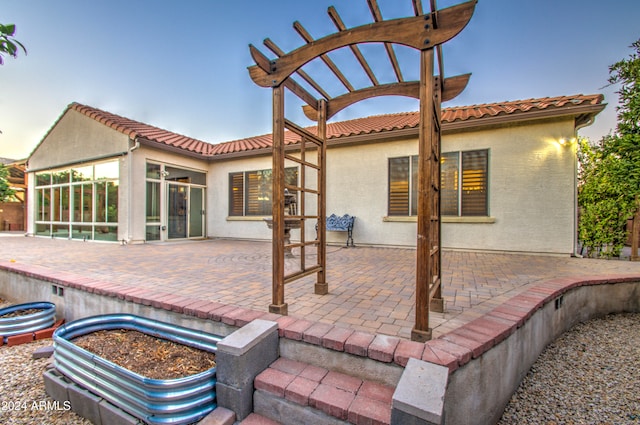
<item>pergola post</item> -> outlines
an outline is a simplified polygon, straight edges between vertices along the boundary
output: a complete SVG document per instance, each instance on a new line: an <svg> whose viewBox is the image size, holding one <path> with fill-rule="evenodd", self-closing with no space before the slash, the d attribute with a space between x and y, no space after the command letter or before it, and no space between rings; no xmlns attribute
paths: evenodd
<svg viewBox="0 0 640 425"><path fill-rule="evenodd" d="M285 184L284 171L285 156L284 147L284 85L273 87L273 115L272 180L272 218L273 222L272 231L272 250L273 254L272 275L272 303L269 307L270 312L284 315L288 315L288 306L284 300L284 231L285 227L284 212L284 189Z"/></svg>
<svg viewBox="0 0 640 425"><path fill-rule="evenodd" d="M438 196L433 190L434 184L440 184L433 181L434 173L434 167L439 167L437 135L438 131L434 127L437 118L434 102L440 102L436 96L435 83L433 74L434 66L434 49L427 49L420 52L420 106L419 143L417 206L417 241L416 264L416 295L415 324L411 334L412 340L424 342L431 339L432 333L429 323L430 290L434 280L434 269L437 268L433 255L440 255L435 249L439 250L439 241L435 240L432 223L434 216L437 220L440 212L434 209L433 195Z"/></svg>
<svg viewBox="0 0 640 425"><path fill-rule="evenodd" d="M318 257L318 263L322 268L317 274L317 280L315 286L315 294L320 295L324 295L328 294L328 284L326 280L326 223L325 219L326 215L326 132L327 110L327 102L323 99L319 99L318 105L317 136L323 141L322 145L318 147L318 164L319 168L318 179L318 194L317 198L318 216L319 218L317 222L318 229L317 233L318 241L317 253Z"/></svg>
<svg viewBox="0 0 640 425"><path fill-rule="evenodd" d="M431 200L431 236L432 248L430 252L431 258L431 269L430 273L431 279L430 298L429 307L431 311L442 313L444 310L444 300L442 296L442 247L441 230L442 226L440 206L441 204L441 194L440 190L441 182L441 106L443 89L442 85L443 81L441 77L435 77L433 105L435 119L432 126L432 143L431 141L433 160L432 159Z"/></svg>

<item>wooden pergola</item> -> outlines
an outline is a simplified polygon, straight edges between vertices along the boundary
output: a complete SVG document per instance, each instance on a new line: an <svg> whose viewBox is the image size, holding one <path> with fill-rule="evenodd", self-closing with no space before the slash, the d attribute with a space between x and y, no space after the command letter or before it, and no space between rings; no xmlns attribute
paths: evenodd
<svg viewBox="0 0 640 425"><path fill-rule="evenodd" d="M406 96L420 100L417 236L416 295L416 314L412 340L425 341L430 339L429 310L443 311L441 288L440 174L441 102L454 98L466 87L470 74L444 78L442 44L457 35L471 19L477 1L473 0L441 10L437 9L436 0L430 0L430 13L424 13L421 0L412 0L415 16L384 21L376 0L367 0L373 19L373 23L348 29L334 7L328 9L329 16L337 28L337 32L315 40L298 21L293 26L306 44L285 54L273 41L266 39L263 44L277 57L271 60L252 45L249 51L256 64L248 68L251 78L258 86L273 88L273 166L272 171L273 193L273 276L271 313L288 314L288 306L285 300L285 284L316 273L315 293L322 295L329 293L326 278L326 122L339 111L362 100L380 96ZM396 82L381 84L358 46L362 43L383 43L396 77ZM350 49L371 82L371 86L356 89L327 53L346 47ZM333 97L301 68L315 59L322 61L346 89L346 93ZM317 135L284 118L285 88L304 101L303 109L306 116L317 122ZM420 52L420 81L404 81L394 44L408 46ZM301 248L299 270L285 274L285 249ZM285 189L300 196L297 213L285 217ZM300 167L299 185L285 184L285 163L293 163ZM293 220L300 229L300 242L285 245L284 230ZM295 156L285 144L285 129L300 136L299 153ZM305 234L305 221L317 221L317 240ZM306 264L305 249L311 246L317 247L317 262ZM307 197L316 197L314 212L307 209ZM298 82L299 77L319 95L313 94ZM439 75L433 75L437 60Z"/></svg>

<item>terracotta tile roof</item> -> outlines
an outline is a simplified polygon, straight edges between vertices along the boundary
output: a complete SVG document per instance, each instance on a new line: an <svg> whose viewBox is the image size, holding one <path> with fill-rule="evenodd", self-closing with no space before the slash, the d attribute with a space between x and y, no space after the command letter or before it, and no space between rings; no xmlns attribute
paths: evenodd
<svg viewBox="0 0 640 425"><path fill-rule="evenodd" d="M572 106L601 105L605 97L599 94L593 95L579 95L541 98L446 108L442 112L442 124L466 121L490 117L524 114L531 111L556 110L560 112L564 110L569 111ZM327 139L333 139L350 136L372 134L409 128L417 128L419 124L419 112L409 112L372 116L327 124ZM271 147L271 134L259 136L217 144L213 150L212 155L236 153L263 148ZM299 138L289 132L285 132L285 145L298 142ZM306 129L315 134L315 126Z"/></svg>
<svg viewBox="0 0 640 425"><path fill-rule="evenodd" d="M99 122L128 136L132 139L143 138L149 141L202 155L209 156L213 146L206 142L156 127L91 107L77 103L72 103L68 108L81 113Z"/></svg>
<svg viewBox="0 0 640 425"><path fill-rule="evenodd" d="M552 97L502 102L500 103L483 104L449 108L443 110L442 122L448 122L463 121L482 118L489 116L508 115L512 114L523 113L534 110L539 110L568 109L573 106L588 105L597 105L602 103L604 96L599 94L594 95L583 95Z"/></svg>
<svg viewBox="0 0 640 425"><path fill-rule="evenodd" d="M205 157L212 157L266 149L272 146L271 133L217 144L211 144L94 108L73 102L68 108L77 111L134 139L142 138L157 144L184 150ZM604 99L603 95L581 95L551 97L447 108L442 110L442 121L444 125L460 122L467 122L488 117L515 116L535 111L556 111L560 114L571 112L571 108L593 105L601 105ZM341 122L327 123L327 139L333 139L350 136L372 134L417 127L419 123L419 112L407 112L366 117ZM285 144L293 144L299 142L299 137L288 130L285 134ZM315 127L306 128L315 134Z"/></svg>
<svg viewBox="0 0 640 425"><path fill-rule="evenodd" d="M258 136L216 144L212 145L212 149L210 153L211 156L226 154L248 151L259 149L270 148L272 145L272 138L271 134L267 134ZM285 135L285 144L287 145L299 142L300 138L296 135L286 130Z"/></svg>

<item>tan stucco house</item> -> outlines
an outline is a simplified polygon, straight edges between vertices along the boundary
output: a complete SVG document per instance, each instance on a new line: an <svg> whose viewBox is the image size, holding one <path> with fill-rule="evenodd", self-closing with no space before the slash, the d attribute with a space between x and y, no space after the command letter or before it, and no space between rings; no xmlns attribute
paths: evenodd
<svg viewBox="0 0 640 425"><path fill-rule="evenodd" d="M114 241L130 243L209 238L270 239L272 234L262 219L271 215L271 135L258 136L214 145L74 102L65 110L28 159L28 235L99 241ZM442 111L442 247L452 249L569 254L574 253L576 237L576 130L591 123L605 106L602 95L575 95L449 108ZM327 177L327 213L355 215L354 237L357 245L416 246L415 204L418 144L418 113L414 112L369 117L328 124ZM290 133L285 140L294 155L299 141ZM300 171L292 164L287 170L287 179L298 180ZM344 233L328 233L329 242L344 243Z"/></svg>

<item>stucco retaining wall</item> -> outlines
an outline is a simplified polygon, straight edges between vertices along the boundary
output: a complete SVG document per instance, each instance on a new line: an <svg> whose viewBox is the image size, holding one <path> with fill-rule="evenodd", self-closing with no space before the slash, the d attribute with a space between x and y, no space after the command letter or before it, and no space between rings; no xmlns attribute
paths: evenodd
<svg viewBox="0 0 640 425"><path fill-rule="evenodd" d="M227 324L219 320L204 320L196 315L185 314L183 310L179 311L164 308L150 299L141 300L137 303L131 299L131 294L128 301L123 293L121 297L113 296L103 293L104 289L97 289L91 292L91 286L82 288L69 286L70 283L76 286L73 281L76 276L67 276L67 280L61 275L56 277L30 272L23 273L18 270L13 271L0 266L0 294L9 295L14 302L47 301L55 303L57 319L64 318L67 322L86 317L97 315L117 313L129 313L186 327L222 336L226 336L240 327L233 324ZM86 284L96 286L102 282L86 279Z"/></svg>
<svg viewBox="0 0 640 425"><path fill-rule="evenodd" d="M471 354L471 360L460 366L464 355L458 354L457 365L449 364L450 369L455 368L450 375L445 397L444 412L444 423L453 425L472 424L487 424L496 423L502 415L504 408L526 374L545 347L576 324L592 318L612 313L631 312L640 312L640 281L624 282L604 281L564 282L565 286L556 293L550 292L544 305L532 307L531 317L519 328L516 323L512 333L506 338L478 356ZM490 319L499 317L490 313ZM530 295L534 288L523 296ZM545 287L553 286L552 282Z"/></svg>

